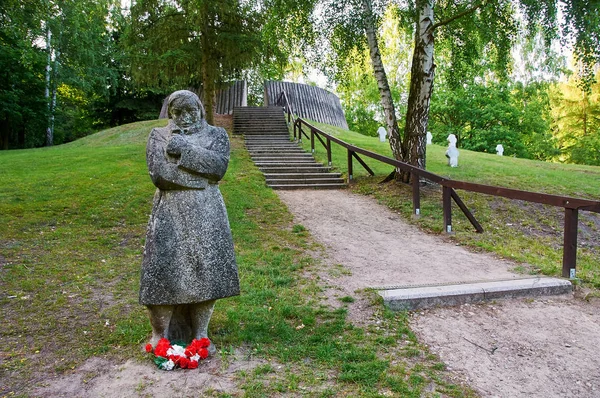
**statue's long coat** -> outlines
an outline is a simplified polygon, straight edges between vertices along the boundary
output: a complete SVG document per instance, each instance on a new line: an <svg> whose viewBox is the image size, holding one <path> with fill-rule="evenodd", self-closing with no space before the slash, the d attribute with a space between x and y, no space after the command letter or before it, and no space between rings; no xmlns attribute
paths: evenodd
<svg viewBox="0 0 600 398"><path fill-rule="evenodd" d="M217 183L225 174L229 160L229 139L224 129L208 125L204 122L188 134L184 134L170 121L168 127L152 129L147 146L147 163L151 178L157 189L148 226L141 274L140 303L146 305L171 305L197 303L239 294L239 282L231 232L224 203ZM186 139L180 157L167 154L167 145L175 133Z"/></svg>

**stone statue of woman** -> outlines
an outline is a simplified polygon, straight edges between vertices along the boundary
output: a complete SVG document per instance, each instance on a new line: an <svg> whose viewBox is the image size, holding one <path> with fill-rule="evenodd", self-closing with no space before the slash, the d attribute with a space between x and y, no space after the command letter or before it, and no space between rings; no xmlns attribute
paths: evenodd
<svg viewBox="0 0 600 398"><path fill-rule="evenodd" d="M148 307L152 332L151 344L154 348L160 338L187 342L207 336L208 325L214 308L215 300L239 294L239 281L231 233L226 210L218 185L225 173L229 162L229 140L225 129L208 125L205 119L205 111L197 95L187 90L181 90L171 94L168 101L169 123L165 128L156 128L151 131L147 146L147 162L150 176L157 189L154 197L152 213L148 225L141 274L140 303ZM213 355L216 350L212 344L208 351Z"/></svg>

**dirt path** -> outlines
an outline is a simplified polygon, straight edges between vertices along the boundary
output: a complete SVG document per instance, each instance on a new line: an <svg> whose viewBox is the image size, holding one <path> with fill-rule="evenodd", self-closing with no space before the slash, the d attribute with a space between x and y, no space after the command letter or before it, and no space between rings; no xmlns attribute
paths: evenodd
<svg viewBox="0 0 600 398"><path fill-rule="evenodd" d="M600 397L600 305L568 297L531 300L512 300L482 305L465 305L460 307L422 311L412 314L412 325L422 341L454 371L486 397ZM416 284L502 279L520 277L510 271L516 264L486 254L472 253L442 238L425 234L402 220L399 216L369 198L343 191L280 191L279 196L293 214L295 223L304 225L318 241L325 245L329 263L341 265L338 273L324 273L322 277L328 285L336 288L340 295L352 294L360 288ZM360 321L360 307L350 314Z"/></svg>

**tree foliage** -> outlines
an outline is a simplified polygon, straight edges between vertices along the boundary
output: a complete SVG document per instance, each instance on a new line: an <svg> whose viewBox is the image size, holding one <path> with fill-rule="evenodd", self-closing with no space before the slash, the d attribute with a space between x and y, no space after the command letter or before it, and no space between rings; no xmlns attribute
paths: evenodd
<svg viewBox="0 0 600 398"><path fill-rule="evenodd" d="M259 14L246 3L237 0L209 1L185 1L142 0L135 3L131 9L131 22L126 37L126 43L131 61L131 74L137 85L169 91L182 88L201 88L211 101L205 101L207 116L212 119L212 101L216 88L229 79L241 75L242 70L256 60L260 49Z"/></svg>
<svg viewBox="0 0 600 398"><path fill-rule="evenodd" d="M0 38L2 45L0 49L1 87L0 101L2 106L0 117L2 148L38 146L44 144L46 130L56 124L56 134L51 135L47 144L60 143L89 133L96 121L93 117L93 106L101 99L106 99L117 83L117 76L111 65L115 53L109 23L111 11L115 9L115 0L64 0L20 2L9 0L0 3Z"/></svg>
<svg viewBox="0 0 600 398"><path fill-rule="evenodd" d="M57 0L47 3L48 13L44 22L45 29L52 32L50 44L51 56L51 76L50 87L54 97L50 104L51 119L55 114L57 119L55 137L59 143L72 140L88 134L92 131L95 125L103 123L95 119L94 107L107 102L109 97L114 94L119 84L119 75L114 63L118 55L113 33L115 28L111 23L118 14L118 0ZM52 140L46 144L52 145Z"/></svg>
<svg viewBox="0 0 600 398"><path fill-rule="evenodd" d="M595 165L600 165L600 81L600 71L596 76L596 83L590 85L585 89L581 89L580 76L574 75L566 82L559 83L551 93L553 107L552 111L553 121L553 131L561 149L561 156L559 160L575 163Z"/></svg>
<svg viewBox="0 0 600 398"><path fill-rule="evenodd" d="M42 31L39 22L43 3L34 1L25 3L14 0L7 0L0 3L0 150L18 146L32 146L39 143L34 138L37 131L43 132L45 127L46 107L43 95L44 90L43 71L45 63L45 55L42 49L33 44Z"/></svg>
<svg viewBox="0 0 600 398"><path fill-rule="evenodd" d="M293 53L295 40L302 37L310 41L312 26L309 22L313 0L304 0L299 3L281 0L250 1L232 0L215 1L205 0L192 1L140 0L132 7L130 28L126 35L126 47L131 58L131 73L136 85L167 91L183 88L202 89L208 118L212 117L212 101L215 91L229 81L247 75L258 80L249 70L258 71L259 79L279 77L286 68Z"/></svg>
<svg viewBox="0 0 600 398"><path fill-rule="evenodd" d="M547 101L543 95L535 101L529 92L543 92L536 83L530 87L508 85L513 65L511 51L522 31L526 32L530 44L540 37L547 52L553 40L560 38L565 42L572 41L574 50L582 68L582 87L589 87L589 68L600 59L600 31L598 2L541 0L482 0L446 1L414 0L397 4L398 23L402 29L411 30L415 35L413 63L404 132L400 144L391 143L393 153L402 153L403 160L421 167L425 166L424 140L429 120L429 99L431 95L433 79L448 91L437 97L443 101L437 105L437 123L441 126L444 112L457 123L470 125L463 128L464 143L481 150L490 150L491 142L500 139L511 142L509 152L535 158L548 158L555 153L554 144L544 129L548 122L544 116L537 123L533 117L535 111L547 116ZM344 65L354 63L353 55L360 54L365 45L365 26L367 20L358 1L343 2L329 0L324 2L328 8L326 22L329 26L328 37L334 56L329 63L330 75L342 85ZM379 27L383 13L391 2L381 1L373 2L374 20ZM474 90L478 90L479 99L456 99L451 95L461 95ZM480 120L476 121L465 112L450 113L473 105L473 114L479 114ZM557 65L551 63L557 58L547 57L547 70L556 70ZM433 63L433 52L425 47L435 43L437 61ZM565 17L563 23L558 18L558 6ZM351 115L366 116L352 109ZM431 58L422 59L424 54ZM490 123L496 117L497 123Z"/></svg>
<svg viewBox="0 0 600 398"><path fill-rule="evenodd" d="M503 144L505 155L542 160L554 158L558 153L554 140L550 132L550 106L548 94L548 83L532 83L526 86L519 82L514 84L502 83L472 84L457 90L438 89L432 102L431 115L431 128L435 142L445 145L447 135L456 134L459 147L482 152L495 153L495 149L498 144Z"/></svg>
<svg viewBox="0 0 600 398"><path fill-rule="evenodd" d="M380 96L368 52L365 48L361 53L355 48L350 56L351 62L339 64L336 71L338 81L337 90L344 107L347 120L351 129L366 135L377 136L377 128L385 125L384 116L380 109ZM401 116L405 113L408 94L408 83L410 63L410 53L412 46L412 41L409 33L402 29L398 20L397 7L393 6L388 8L382 17L380 33L382 44L381 52L382 60L386 68L393 100L396 105L396 115L402 126Z"/></svg>

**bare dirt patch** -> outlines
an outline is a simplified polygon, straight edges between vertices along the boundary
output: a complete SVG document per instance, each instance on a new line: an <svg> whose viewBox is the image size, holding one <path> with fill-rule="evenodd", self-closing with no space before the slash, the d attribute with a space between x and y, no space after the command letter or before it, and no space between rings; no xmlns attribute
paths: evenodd
<svg viewBox="0 0 600 398"><path fill-rule="evenodd" d="M600 340L600 305L571 297L533 300L511 300L490 304L465 306L422 311L412 314L412 325L422 341L445 362L458 380L465 380L483 396L496 397L534 396L541 397L600 397L600 357L596 355ZM343 191L281 191L280 197L294 215L294 222L305 226L317 240L325 245L329 267L319 275L327 286L326 292L329 302L333 304L345 295L357 296L356 292L362 288L413 284L446 283L524 277L511 272L517 264L487 254L470 252L439 236L428 235L403 221L399 216L372 199ZM360 323L367 322L373 309L364 297L349 307L350 319Z"/></svg>
<svg viewBox="0 0 600 398"><path fill-rule="evenodd" d="M72 397L129 397L136 396L143 397L176 396L207 396L211 394L226 393L232 395L241 393L237 386L235 373L240 370L251 370L265 361L252 359L245 350L237 350L233 356L229 356L224 359L219 356L201 362L198 370L180 370L169 372L157 369L149 360L145 363L141 363L131 360L124 363L114 363L106 359L96 357L91 359L71 373L45 382L44 385L34 390L33 396Z"/></svg>
<svg viewBox="0 0 600 398"><path fill-rule="evenodd" d="M466 305L455 308L443 308L413 313L411 325L421 340L429 345L431 351L439 356L448 366L450 370L461 374L485 396L502 397L600 397L600 357L596 354L600 341L600 306L596 303L588 303L577 300L552 298L532 301L507 301L483 305Z"/></svg>
<svg viewBox="0 0 600 398"><path fill-rule="evenodd" d="M370 198L343 191L280 191L279 196L293 214L295 223L304 225L319 242L325 245L328 254L335 263L343 265L347 270L335 279L324 277L329 284L343 287L351 291L368 288L434 283L452 283L487 280L510 279L522 277L510 271L517 265L488 254L476 254L440 236L429 235L403 221L400 216Z"/></svg>

